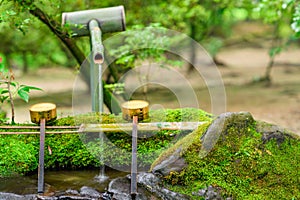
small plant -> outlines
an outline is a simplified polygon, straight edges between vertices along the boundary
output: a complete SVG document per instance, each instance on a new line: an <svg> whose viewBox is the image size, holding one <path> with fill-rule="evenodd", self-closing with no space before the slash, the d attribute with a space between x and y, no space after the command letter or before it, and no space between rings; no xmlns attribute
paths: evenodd
<svg viewBox="0 0 300 200"><path fill-rule="evenodd" d="M14 102L14 98L18 95L21 99L28 103L29 100L29 92L32 90L42 90L39 88L31 86L23 85L13 80L15 79L12 69L8 69L4 66L2 58L0 56L0 99L1 105L5 103L6 102L10 103L11 111L11 124L15 124Z"/></svg>

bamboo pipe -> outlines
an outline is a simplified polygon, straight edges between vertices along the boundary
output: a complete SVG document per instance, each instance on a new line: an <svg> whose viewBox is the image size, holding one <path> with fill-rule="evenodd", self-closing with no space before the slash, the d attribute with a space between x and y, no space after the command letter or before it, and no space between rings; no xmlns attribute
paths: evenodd
<svg viewBox="0 0 300 200"><path fill-rule="evenodd" d="M69 126L71 127L63 126L46 126L46 129L79 129L72 131L46 131L45 134L71 134L91 132L100 132L98 131L107 132L132 131L132 123L121 123L119 124L83 124L80 126ZM172 130L193 130L200 126L208 121L203 121L201 122L165 122L143 123L138 123L138 131L149 131ZM22 126L15 127L11 126L0 126L0 129L35 129L40 129L40 127L30 126L32 127L26 126L22 127ZM0 134L39 134L39 131L27 131L15 132L17 131L11 132L1 132L0 130Z"/></svg>

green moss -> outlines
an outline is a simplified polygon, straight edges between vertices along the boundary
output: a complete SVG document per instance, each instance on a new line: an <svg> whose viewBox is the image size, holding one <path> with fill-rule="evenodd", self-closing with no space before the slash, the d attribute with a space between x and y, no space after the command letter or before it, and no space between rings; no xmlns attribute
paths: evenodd
<svg viewBox="0 0 300 200"><path fill-rule="evenodd" d="M169 122L192 121L212 121L213 115L208 113L204 111L199 109L189 108L185 108L183 109L172 109L158 110L154 110L150 112L150 119L144 121L160 122L162 121Z"/></svg>
<svg viewBox="0 0 300 200"><path fill-rule="evenodd" d="M111 114L101 114L101 115L98 113L87 113L89 114L84 114L76 116L70 116L58 119L54 121L53 125L62 126L73 126L83 124L96 124L101 123L105 124L116 123L117 121L121 121L120 118L120 116L116 116Z"/></svg>
<svg viewBox="0 0 300 200"><path fill-rule="evenodd" d="M106 133L106 138L110 141L100 146L99 133L83 134L46 134L45 147L45 169L69 169L89 167L96 167L102 164L99 159L99 155L103 155L104 162L109 163L115 166L130 166L131 162L131 138L129 133L123 132ZM37 170L39 146L39 134L35 135L0 135L0 142L1 146L0 155L0 174L7 175L14 173L25 174L31 171ZM158 131L154 132L143 132L138 139L138 157L140 166L150 166L157 156L175 140L185 133L178 131ZM151 118L144 121L158 121L164 119L163 121L188 120L196 121L203 120L211 120L211 116L204 111L188 108L187 109L165 110L157 110L150 113ZM71 116L55 120L51 125L60 126L70 126L79 125L82 123L101 123L105 124L116 123L123 123L128 121L123 120L121 115L116 116L109 114L88 113L73 117ZM33 131L25 127L29 125L32 126L32 124L17 124L25 129L10 129L9 131ZM26 157L22 154L26 151ZM165 115L167 118L160 118ZM0 131L8 131L2 129ZM60 131L58 129L52 131Z"/></svg>
<svg viewBox="0 0 300 200"><path fill-rule="evenodd" d="M183 138L176 143L161 154L152 164L150 170L151 172L153 169L153 167L160 163L171 155L178 149L180 148L182 153L183 153L188 150L191 146L196 145L198 149L199 148L201 147L201 144L199 143L201 135L205 132L210 123L211 122L206 122L208 123L203 124L200 126L194 131Z"/></svg>
<svg viewBox="0 0 300 200"><path fill-rule="evenodd" d="M23 174L32 170L37 167L37 154L35 146L31 144L32 136L26 138L24 135L0 135L0 176L7 176L12 175L15 173Z"/></svg>
<svg viewBox="0 0 300 200"><path fill-rule="evenodd" d="M235 199L300 199L299 179L300 161L300 141L292 138L287 138L279 147L276 141L273 139L262 145L261 137L262 135L256 132L254 126L250 125L242 129L238 129L233 126L229 127L226 134L221 137L211 152L205 157L201 159L199 157L200 141L192 144L184 154L185 160L189 165L179 173L175 172L170 173L165 179L166 182L172 190L185 194L190 195L192 199L199 199L199 196L191 196L192 192L196 192L201 189L211 185L219 187L225 197L231 196Z"/></svg>

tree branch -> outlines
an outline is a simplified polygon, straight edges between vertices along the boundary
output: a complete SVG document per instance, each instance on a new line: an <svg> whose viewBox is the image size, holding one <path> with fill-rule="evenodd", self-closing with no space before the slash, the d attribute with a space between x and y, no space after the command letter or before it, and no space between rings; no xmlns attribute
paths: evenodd
<svg viewBox="0 0 300 200"><path fill-rule="evenodd" d="M32 15L36 17L46 25L66 46L70 51L77 61L79 65L81 65L85 59L85 55L83 53L75 43L73 39L67 36L69 35L66 32L62 31L61 25L57 23L58 22L51 18L39 8L36 6L31 6L30 10L29 11Z"/></svg>

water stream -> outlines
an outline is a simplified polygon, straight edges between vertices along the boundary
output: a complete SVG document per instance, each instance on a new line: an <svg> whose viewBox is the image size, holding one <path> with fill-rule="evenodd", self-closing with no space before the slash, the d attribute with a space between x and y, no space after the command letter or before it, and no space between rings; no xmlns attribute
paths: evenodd
<svg viewBox="0 0 300 200"><path fill-rule="evenodd" d="M118 171L108 168L106 168L105 172L107 176L105 180L100 181L94 177L99 176L99 169L79 170L72 170L50 171L45 171L45 192L56 192L65 191L69 189L79 190L83 186L88 186L96 189L101 192L105 192L107 188L109 182L113 179L118 177L122 177L128 174L128 173ZM37 194L37 174L27 176L17 176L6 178L0 178L0 192L6 192L18 194L22 195L27 194Z"/></svg>
<svg viewBox="0 0 300 200"><path fill-rule="evenodd" d="M107 181L105 180L109 179L109 177L105 175L105 170L104 159L103 154L105 152L102 152L101 154L100 152L99 159L100 163L102 163L101 167L100 165L100 170L99 175L95 176L95 179L99 182L101 183ZM101 149L103 147L104 139L104 134L103 132L99 132L100 146Z"/></svg>

